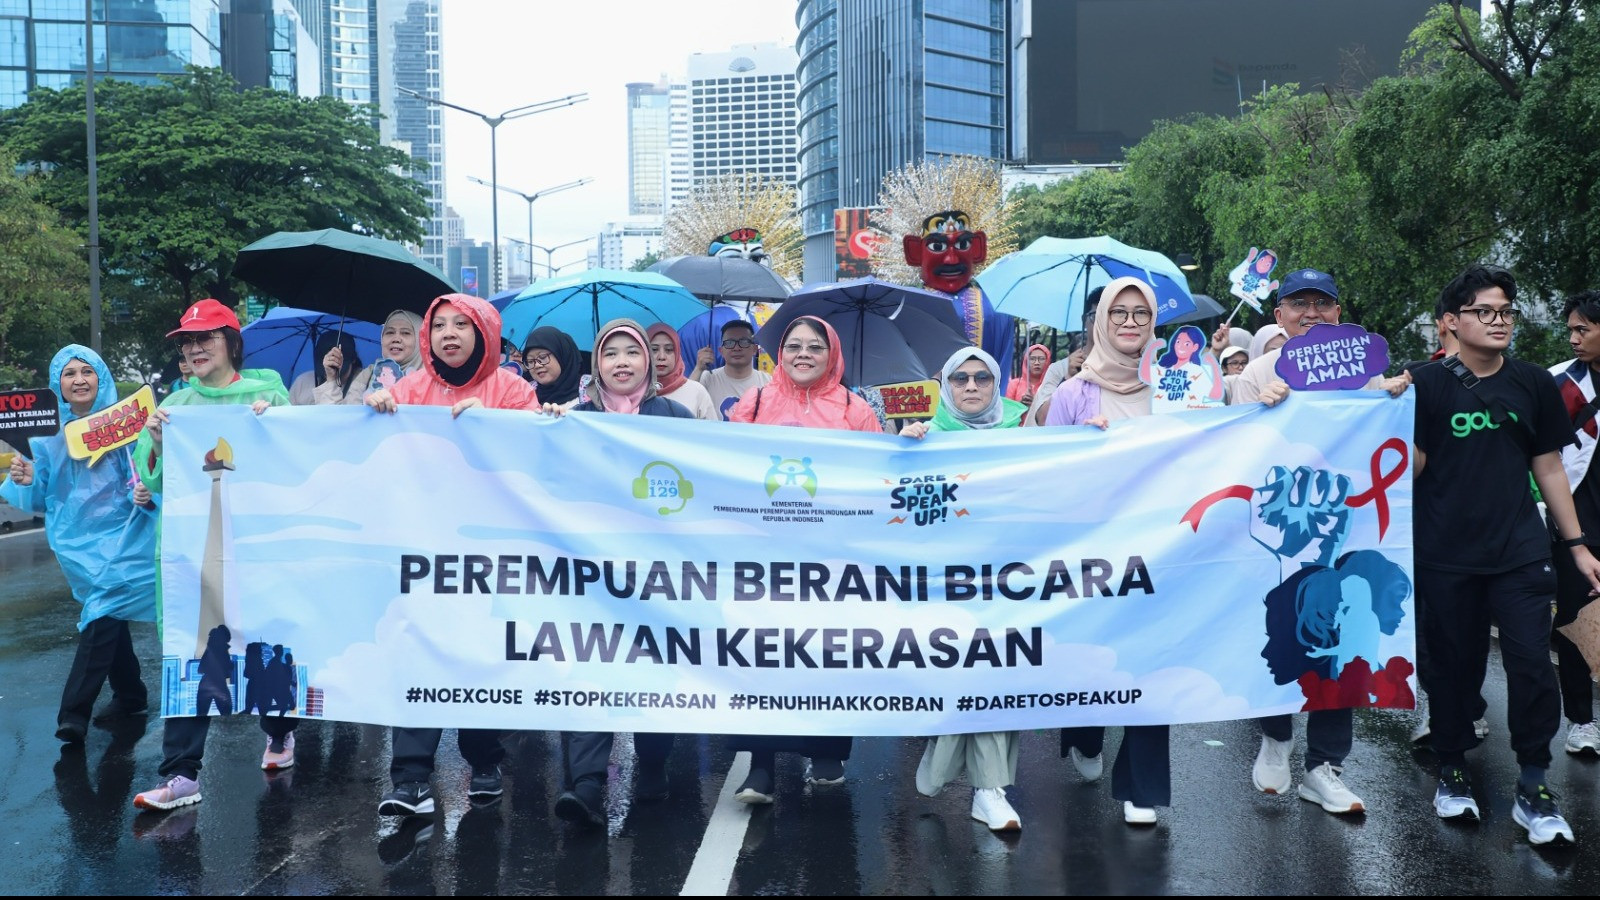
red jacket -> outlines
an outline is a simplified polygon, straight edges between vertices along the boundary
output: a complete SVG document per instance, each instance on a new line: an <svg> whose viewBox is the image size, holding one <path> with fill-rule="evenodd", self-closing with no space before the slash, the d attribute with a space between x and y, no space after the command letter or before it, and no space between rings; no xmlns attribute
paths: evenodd
<svg viewBox="0 0 1600 900"><path fill-rule="evenodd" d="M464 399L476 397L488 408L538 410L540 406L534 387L512 372L499 366L499 343L501 335L501 321L498 313L487 301L464 294L448 294L435 299L423 319L424 325L418 339L422 344L422 368L404 377L390 391L398 404L452 406ZM435 368L436 362L430 346L429 325L437 308L446 301L464 312L477 328L477 338L484 350L477 370L466 384L459 387L450 384L439 377Z"/></svg>

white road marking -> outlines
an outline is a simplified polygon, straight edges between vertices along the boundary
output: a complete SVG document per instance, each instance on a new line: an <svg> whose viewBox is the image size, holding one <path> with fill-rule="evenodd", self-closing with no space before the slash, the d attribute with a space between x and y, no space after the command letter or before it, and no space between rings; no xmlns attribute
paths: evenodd
<svg viewBox="0 0 1600 900"><path fill-rule="evenodd" d="M750 757L749 752L739 752L727 775L680 896L727 896L738 857L744 842L751 814L751 806L734 799L734 795L749 773Z"/></svg>

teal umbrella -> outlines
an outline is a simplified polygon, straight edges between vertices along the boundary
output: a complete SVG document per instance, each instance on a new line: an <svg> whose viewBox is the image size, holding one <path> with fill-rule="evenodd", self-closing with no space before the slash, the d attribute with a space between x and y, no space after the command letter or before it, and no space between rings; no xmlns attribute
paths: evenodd
<svg viewBox="0 0 1600 900"><path fill-rule="evenodd" d="M423 315L433 298L456 291L440 271L413 255L399 242L332 229L303 232L277 232L248 245L238 253L232 275L290 306L370 322L381 322L391 312L399 308Z"/></svg>
<svg viewBox="0 0 1600 900"><path fill-rule="evenodd" d="M1065 331L1080 331L1085 300L1090 292L1121 276L1138 277L1152 287L1157 299L1156 322L1161 325L1197 310L1184 273L1169 259L1160 253L1129 246L1106 236L1077 239L1041 237L1023 249L1000 258L975 277L996 311Z"/></svg>
<svg viewBox="0 0 1600 900"><path fill-rule="evenodd" d="M584 349L591 348L601 325L614 318L632 318L645 328L660 321L676 329L707 309L706 305L676 282L656 273L590 269L573 275L536 282L525 289L502 310L502 336L520 347L534 329L543 326L553 327L565 333Z"/></svg>

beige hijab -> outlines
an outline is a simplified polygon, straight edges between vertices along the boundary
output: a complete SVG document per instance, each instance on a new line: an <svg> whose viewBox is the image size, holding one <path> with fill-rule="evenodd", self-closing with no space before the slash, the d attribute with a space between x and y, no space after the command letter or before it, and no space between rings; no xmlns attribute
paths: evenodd
<svg viewBox="0 0 1600 900"><path fill-rule="evenodd" d="M1110 420L1149 415L1151 411L1151 387L1139 378L1140 354L1125 354L1115 348L1111 341L1112 327L1109 311L1124 290L1132 288L1139 292L1153 317L1147 327L1147 336L1153 336L1156 299L1153 289L1139 278L1120 277L1106 285L1098 312L1094 319L1094 343L1077 377L1096 384L1102 388L1100 404L1101 414Z"/></svg>

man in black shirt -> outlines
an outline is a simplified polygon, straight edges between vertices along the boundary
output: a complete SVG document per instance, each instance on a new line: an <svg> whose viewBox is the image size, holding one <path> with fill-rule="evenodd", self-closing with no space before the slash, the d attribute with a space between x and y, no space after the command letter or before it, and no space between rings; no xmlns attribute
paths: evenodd
<svg viewBox="0 0 1600 900"><path fill-rule="evenodd" d="M1516 315L1516 284L1508 271L1495 267L1471 266L1444 288L1440 301L1446 326L1459 340L1459 354L1412 372L1417 393L1415 439L1415 551L1419 625L1429 649L1428 670L1418 674L1429 695L1433 746L1441 763L1434 805L1440 818L1480 815L1463 762L1473 742L1473 714L1488 651L1490 618L1498 624L1502 659L1507 674L1509 731L1521 767L1513 813L1535 844L1574 838L1544 780L1560 718L1556 674L1549 660L1551 605L1555 588L1550 541L1527 484L1530 470L1578 573L1600 591L1600 562L1587 550L1559 452L1573 436L1555 381L1541 368L1505 356Z"/></svg>

